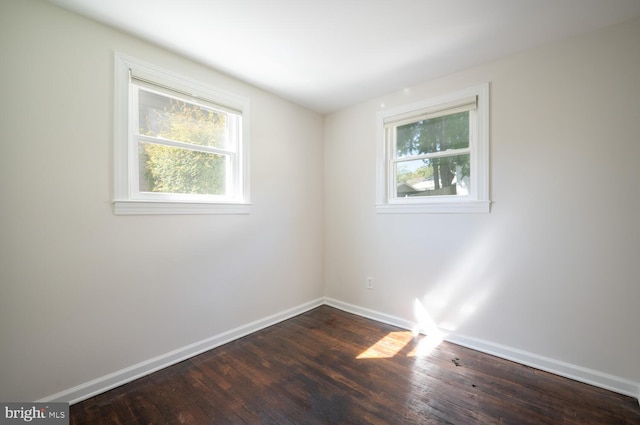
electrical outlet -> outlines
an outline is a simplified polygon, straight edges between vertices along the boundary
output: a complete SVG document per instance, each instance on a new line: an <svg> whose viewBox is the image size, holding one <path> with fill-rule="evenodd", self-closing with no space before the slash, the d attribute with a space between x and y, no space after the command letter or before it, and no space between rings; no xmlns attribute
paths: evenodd
<svg viewBox="0 0 640 425"><path fill-rule="evenodd" d="M371 277L367 277L366 281L366 285L367 289L372 290L374 289L373 278Z"/></svg>

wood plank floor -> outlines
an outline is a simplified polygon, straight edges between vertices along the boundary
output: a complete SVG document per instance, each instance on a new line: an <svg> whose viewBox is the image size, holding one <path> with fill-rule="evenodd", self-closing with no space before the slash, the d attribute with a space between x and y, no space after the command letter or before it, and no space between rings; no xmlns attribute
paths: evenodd
<svg viewBox="0 0 640 425"><path fill-rule="evenodd" d="M398 328L366 319L326 306L316 309L70 407L71 425L96 424L296 424L536 424L640 424L640 408L636 399L613 393L445 342L429 351L429 339L412 335Z"/></svg>

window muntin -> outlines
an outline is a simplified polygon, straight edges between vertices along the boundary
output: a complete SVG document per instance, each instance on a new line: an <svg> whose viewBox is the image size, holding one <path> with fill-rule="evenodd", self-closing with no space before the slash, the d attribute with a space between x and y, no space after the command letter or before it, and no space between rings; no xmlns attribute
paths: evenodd
<svg viewBox="0 0 640 425"><path fill-rule="evenodd" d="M172 139L201 146L225 148L229 142L227 120L227 113L213 108L191 102L182 98L163 94L138 86L133 82L137 89L139 117L139 132L147 136Z"/></svg>
<svg viewBox="0 0 640 425"><path fill-rule="evenodd" d="M378 152L378 212L489 212L488 183L488 83L447 95L387 111L379 111L380 145Z"/></svg>
<svg viewBox="0 0 640 425"><path fill-rule="evenodd" d="M470 122L475 108L467 111L433 117L428 116L408 123L399 125L393 123L386 125L395 155L391 159L390 169L393 169L391 187L397 188L392 198L424 196L469 196L471 151L470 142Z"/></svg>
<svg viewBox="0 0 640 425"><path fill-rule="evenodd" d="M116 214L177 214L250 213L248 177L249 100L216 90L182 76L116 52L115 59L115 83L114 204Z"/></svg>
<svg viewBox="0 0 640 425"><path fill-rule="evenodd" d="M153 198L166 198L172 195L186 199L211 199L232 197L234 193L234 169L239 168L237 150L241 121L241 116L193 102L178 96L172 96L153 91L138 85L133 79L132 84L132 99L137 108L132 119L134 123L132 138L138 141L138 184L135 196Z"/></svg>

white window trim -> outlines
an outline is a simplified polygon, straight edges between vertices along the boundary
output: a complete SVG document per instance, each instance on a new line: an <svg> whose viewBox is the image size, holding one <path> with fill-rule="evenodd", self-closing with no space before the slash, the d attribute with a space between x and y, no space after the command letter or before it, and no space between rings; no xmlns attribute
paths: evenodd
<svg viewBox="0 0 640 425"><path fill-rule="evenodd" d="M479 85L422 101L378 112L377 117L377 158L376 181L376 213L490 213L489 182L489 83ZM390 187L389 168L390 159L392 154L385 133L385 120L391 118L450 103L472 96L477 96L476 123L476 128L470 129L478 136L471 143L471 178L472 190L468 196L445 196L419 197L394 199L391 191L395 189Z"/></svg>
<svg viewBox="0 0 640 425"><path fill-rule="evenodd" d="M114 214L119 215L175 214L248 214L251 210L249 184L249 155L250 121L249 116L250 104L248 99L214 89L196 81L137 59L115 52L114 89ZM137 176L131 176L133 156L131 148L129 123L130 95L130 69L136 69L153 79L167 83L172 87L186 93L196 93L223 106L238 110L242 115L242 138L237 149L241 159L238 183L240 189L238 199L223 199L219 200L207 199L200 200L194 199L184 200L177 196L173 199L146 199L134 196L136 191L133 185L137 180Z"/></svg>

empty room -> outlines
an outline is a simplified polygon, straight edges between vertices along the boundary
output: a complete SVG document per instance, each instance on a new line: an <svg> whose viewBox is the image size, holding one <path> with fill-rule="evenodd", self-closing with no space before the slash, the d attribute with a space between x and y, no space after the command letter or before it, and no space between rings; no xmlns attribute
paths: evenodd
<svg viewBox="0 0 640 425"><path fill-rule="evenodd" d="M37 422L41 411L73 424L640 424L640 131L640 2L636 0L393 0L1 0L0 5L1 149L0 160L0 423Z"/></svg>

